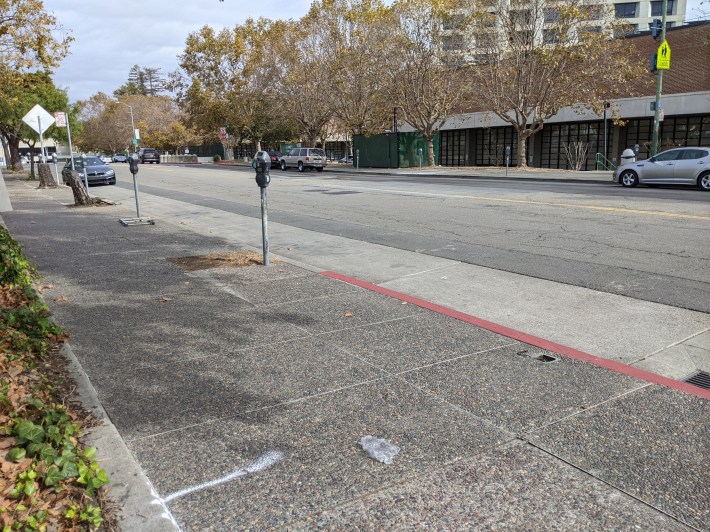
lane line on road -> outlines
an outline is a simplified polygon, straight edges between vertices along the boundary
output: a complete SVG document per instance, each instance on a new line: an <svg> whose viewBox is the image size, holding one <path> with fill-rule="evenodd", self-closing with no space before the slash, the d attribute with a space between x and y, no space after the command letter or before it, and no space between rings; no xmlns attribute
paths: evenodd
<svg viewBox="0 0 710 532"><path fill-rule="evenodd" d="M496 202L547 206L565 208L573 208L591 210L606 212L614 212L628 214L638 214L648 216L655 216L671 218L710 221L710 216L688 214L636 209L631 209L620 207L610 207L581 204L573 204L557 202L548 202L529 200L521 200L488 196L448 194L429 192L418 192L405 190L373 188L369 187L360 187L329 185L320 185L314 182L312 186L321 186L324 188L338 188L342 189L389 193L427 197L434 197L460 199L469 199Z"/></svg>
<svg viewBox="0 0 710 532"><path fill-rule="evenodd" d="M420 307L485 329L490 331L558 354L648 382L681 391L701 398L710 400L710 390L705 390L690 384L657 374L616 361L603 358L529 334L437 304L361 280L330 271L323 271L322 275L335 279L384 295L413 304Z"/></svg>

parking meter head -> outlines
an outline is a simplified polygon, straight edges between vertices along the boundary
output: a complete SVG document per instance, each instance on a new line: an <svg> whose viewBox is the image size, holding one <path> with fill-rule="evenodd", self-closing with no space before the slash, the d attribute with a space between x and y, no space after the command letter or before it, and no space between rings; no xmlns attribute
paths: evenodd
<svg viewBox="0 0 710 532"><path fill-rule="evenodd" d="M252 164L256 172L255 178L257 185L261 188L267 188L270 182L270 176L269 171L271 164L271 162L267 155L261 155L266 153L264 152L260 152L255 157Z"/></svg>
<svg viewBox="0 0 710 532"><path fill-rule="evenodd" d="M56 153L53 153L51 156L53 163L57 163L58 159L58 157Z"/></svg>
<svg viewBox="0 0 710 532"><path fill-rule="evenodd" d="M130 172L134 175L138 173L138 157L136 153L134 153L128 158L129 168Z"/></svg>

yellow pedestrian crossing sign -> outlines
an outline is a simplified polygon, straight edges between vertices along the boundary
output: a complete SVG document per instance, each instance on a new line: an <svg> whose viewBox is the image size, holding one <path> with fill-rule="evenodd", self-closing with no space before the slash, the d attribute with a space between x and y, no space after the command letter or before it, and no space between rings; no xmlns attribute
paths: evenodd
<svg viewBox="0 0 710 532"><path fill-rule="evenodd" d="M656 70L666 70L670 68L671 50L670 46L666 40L664 40L659 47L657 52Z"/></svg>

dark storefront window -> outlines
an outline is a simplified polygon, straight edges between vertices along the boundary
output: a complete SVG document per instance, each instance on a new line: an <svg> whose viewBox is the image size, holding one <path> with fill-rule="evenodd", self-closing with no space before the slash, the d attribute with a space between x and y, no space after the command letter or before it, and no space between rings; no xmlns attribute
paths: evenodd
<svg viewBox="0 0 710 532"><path fill-rule="evenodd" d="M467 130L452 130L448 131L441 131L440 136L441 140L440 149L440 164L444 166L464 166L467 164L466 157L466 148Z"/></svg>
<svg viewBox="0 0 710 532"><path fill-rule="evenodd" d="M505 166L505 146L511 146L511 156L510 165L514 167L517 163L517 135L512 127L497 127L493 128L477 129L475 133L475 141L474 164L477 166Z"/></svg>
<svg viewBox="0 0 710 532"><path fill-rule="evenodd" d="M540 166L544 168L554 168L567 169L571 167L566 148L567 146L574 154L576 143L580 143L587 148L586 162L581 166L581 170L594 170L596 153L604 153L604 140L603 121L563 124L546 124L542 131ZM607 121L608 135L607 142L610 150L612 145L611 131L612 133L611 121Z"/></svg>
<svg viewBox="0 0 710 532"><path fill-rule="evenodd" d="M701 146L710 147L710 114L705 116L683 117L670 117L662 121L659 126L659 151L682 146ZM651 145L653 134L653 118L645 118L641 119L630 119L626 126L621 128L619 151L639 145L639 158L644 159L650 157Z"/></svg>

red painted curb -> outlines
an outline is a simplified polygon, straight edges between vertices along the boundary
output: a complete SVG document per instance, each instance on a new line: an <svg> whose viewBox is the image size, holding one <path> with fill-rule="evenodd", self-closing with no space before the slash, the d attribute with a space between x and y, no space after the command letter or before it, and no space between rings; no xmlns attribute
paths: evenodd
<svg viewBox="0 0 710 532"><path fill-rule="evenodd" d="M710 399L710 390L705 390L690 384L660 375L616 361L603 358L513 329L446 307L373 284L330 271L323 271L322 275L373 291L456 319L491 331L496 333L570 358L588 363L645 381L674 389L705 399Z"/></svg>

